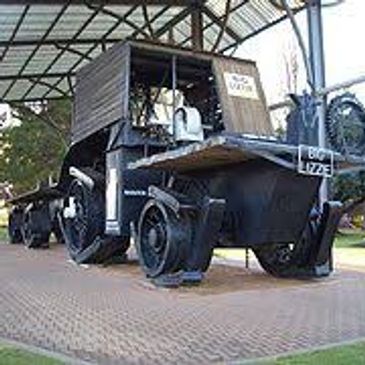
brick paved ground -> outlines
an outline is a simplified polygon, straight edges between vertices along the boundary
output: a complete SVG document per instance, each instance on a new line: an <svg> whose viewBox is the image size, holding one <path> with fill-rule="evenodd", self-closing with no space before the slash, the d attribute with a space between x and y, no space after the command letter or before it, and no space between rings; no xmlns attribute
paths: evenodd
<svg viewBox="0 0 365 365"><path fill-rule="evenodd" d="M251 358L347 340L365 336L365 272L340 271L328 279L318 282L299 282L273 279L256 270L247 273L245 269L214 266L204 284L198 288L172 290L156 289L146 282L136 265L122 265L106 268L98 267L80 268L69 262L62 246L55 246L49 250L38 251L26 250L21 246L0 245L0 336L64 353L102 364L204 364L222 361L229 362L245 358Z"/></svg>

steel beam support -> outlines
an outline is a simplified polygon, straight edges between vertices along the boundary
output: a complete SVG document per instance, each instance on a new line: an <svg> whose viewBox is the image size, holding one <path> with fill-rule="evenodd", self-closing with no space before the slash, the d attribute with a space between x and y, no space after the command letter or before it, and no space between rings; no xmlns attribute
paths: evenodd
<svg viewBox="0 0 365 365"><path fill-rule="evenodd" d="M224 16L225 15L217 17L210 9L205 6L202 7L202 12L211 19L211 22L210 22L205 25L203 25L202 32L203 32L211 27L216 24L217 25L221 27ZM231 47L237 44L243 43L243 39L230 28L228 26L226 29L227 34L231 37L236 41ZM246 0L231 8L230 12L232 13L240 8L244 5L248 3L248 0ZM178 45L183 47L183 46L191 40L192 40L192 36L188 37L183 41Z"/></svg>
<svg viewBox="0 0 365 365"><path fill-rule="evenodd" d="M30 7L28 4L24 9L20 17L19 18L15 28L10 38L6 43L5 48L0 56L0 62L5 59L5 57L16 36L19 29L22 24L25 17Z"/></svg>
<svg viewBox="0 0 365 365"><path fill-rule="evenodd" d="M126 12L121 19L120 19L110 27L108 31L100 38L101 44L105 41L107 41L107 37L124 22L124 19L131 15L138 7L138 5L135 5ZM78 61L70 68L69 73L74 72L84 59L80 57ZM96 44L90 48L89 51L86 52L85 56L90 56L93 51L98 47L98 44ZM54 86L57 87L63 80L66 75L58 81ZM50 90L43 95L43 98L46 98L50 92Z"/></svg>
<svg viewBox="0 0 365 365"><path fill-rule="evenodd" d="M161 6L159 5L182 6L187 6L194 5L198 3L201 4L205 2L205 0L108 0L108 5L133 5L131 6L140 5L154 5ZM56 5L63 5L67 2L64 0L16 0L18 1L10 0L0 0L0 5ZM73 4L80 5L85 5L85 0L73 0ZM94 0L91 2L95 5L100 5L104 3L104 0Z"/></svg>
<svg viewBox="0 0 365 365"><path fill-rule="evenodd" d="M33 58L41 46L43 41L46 39L56 25L59 19L60 19L67 9L71 1L72 0L68 0L53 20L51 24L41 38L39 42L25 61L17 75L22 75L24 72L26 68ZM11 84L8 87L3 94L2 98L6 100L6 97L11 90L15 84L16 80L13 80Z"/></svg>
<svg viewBox="0 0 365 365"><path fill-rule="evenodd" d="M30 73L18 75L0 75L0 81L4 81L11 80L11 81L16 80L24 80L35 79L39 79L43 77L48 79L53 78L57 78L64 77L68 75L70 76L74 76L76 74L73 72L68 73L64 72L55 72L47 73L45 76L43 72L40 72L36 73Z"/></svg>
<svg viewBox="0 0 365 365"><path fill-rule="evenodd" d="M323 32L321 0L311 0L307 2L307 4L308 35L309 39L309 58L313 75L314 91L318 104L317 108L318 128L318 147L326 148L325 114L326 106L326 98L324 95L320 95L320 90L324 89L326 85L325 80L325 66L324 49ZM321 207L328 198L328 183L325 179L321 187L319 201Z"/></svg>
<svg viewBox="0 0 365 365"><path fill-rule="evenodd" d="M192 48L195 50L199 51L203 50L203 22L202 7L197 5L193 7L191 15L191 24L192 44Z"/></svg>
<svg viewBox="0 0 365 365"><path fill-rule="evenodd" d="M98 38L73 39L68 38L59 38L55 39L47 39L43 40L41 46L49 46L49 45L53 46L57 45L66 46L66 44L71 46L84 45L89 45L91 46L95 44L100 44L101 42L112 43L120 42L120 38L110 38L103 41L102 39ZM40 43L40 39L23 39L21 40L13 40L10 45L8 41L0 41L0 47L5 47L8 45L12 47L12 48L17 47L21 47L36 46Z"/></svg>

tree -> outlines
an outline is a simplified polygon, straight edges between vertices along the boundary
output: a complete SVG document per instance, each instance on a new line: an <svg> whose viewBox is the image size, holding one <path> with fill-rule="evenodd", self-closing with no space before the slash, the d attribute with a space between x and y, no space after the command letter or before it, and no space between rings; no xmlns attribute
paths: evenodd
<svg viewBox="0 0 365 365"><path fill-rule="evenodd" d="M12 184L15 193L21 193L33 188L41 181L47 179L50 175L57 176L64 156L66 151L69 135L71 120L71 102L67 99L61 99L42 103L30 104L17 103L11 105L13 113L21 122L20 126L7 129L3 132L0 144L0 181L5 181Z"/></svg>

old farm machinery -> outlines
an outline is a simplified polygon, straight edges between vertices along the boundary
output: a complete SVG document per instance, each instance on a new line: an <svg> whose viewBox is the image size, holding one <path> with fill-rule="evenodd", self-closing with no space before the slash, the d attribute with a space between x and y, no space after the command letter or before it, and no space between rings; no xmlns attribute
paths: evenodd
<svg viewBox="0 0 365 365"><path fill-rule="evenodd" d="M339 214L339 203L325 202L322 212L316 206L319 187L323 177L332 175L335 167L344 166L350 162L339 153L311 146L295 144L301 138L290 133L291 143L280 142L275 138L268 115L257 69L254 63L222 56L195 52L142 42L127 41L115 46L80 71L77 82L72 133L73 143L65 160L58 185L49 191L40 189L40 198L36 199L35 193L13 200L20 203L32 197L36 202L24 209L23 229L25 241L31 246L44 243L50 232L48 201L59 191L63 197L63 207L58 213L66 244L72 258L78 263L101 262L128 249L131 236L135 241L142 267L150 278L180 272L183 277L199 279L209 266L214 247L250 247L256 254L263 268L273 275L314 277L328 275L331 270L331 248Z"/></svg>
<svg viewBox="0 0 365 365"><path fill-rule="evenodd" d="M33 237L32 246L42 245L47 239L55 216L72 259L79 263L101 263L116 255L124 255L133 239L135 243L141 266L148 277L158 280L200 281L210 264L214 247L247 247L252 249L264 269L274 276L309 278L327 276L332 271L331 252L335 232L341 212L341 203L317 199L323 178L331 177L336 171L363 164L364 160L348 149L330 150L319 144L317 131L321 122L321 104L316 93L293 98L296 107L290 116L287 138L278 139L273 131L256 63L214 53L143 41L126 40L113 46L78 71L76 77L71 146L63 164L59 182L55 187L41 190L12 200L16 208L11 216L11 234L26 241ZM357 142L361 144L364 130L346 140L336 137L341 124L327 122L332 125L331 138L338 144ZM355 113L362 126L364 120L363 109L357 104ZM313 73L318 86L320 73L314 66ZM57 201L56 209L50 209L50 202Z"/></svg>

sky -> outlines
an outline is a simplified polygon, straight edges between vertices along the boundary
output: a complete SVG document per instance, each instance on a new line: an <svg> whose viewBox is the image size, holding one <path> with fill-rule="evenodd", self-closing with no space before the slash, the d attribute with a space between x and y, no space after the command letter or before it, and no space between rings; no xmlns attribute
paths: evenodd
<svg viewBox="0 0 365 365"><path fill-rule="evenodd" d="M333 7L323 9L323 17L327 86L360 76L365 75L365 48L363 41L365 26L365 0L345 0L343 4ZM285 96L283 85L285 78L285 54L288 54L288 50L296 46L296 41L288 22L286 21L255 37L248 41L238 49L236 56L251 59L257 62L269 105L281 101ZM306 15L303 10L297 17L303 36L307 38ZM350 89L354 92L365 105L365 83ZM302 66L300 77L299 90L305 89L305 77ZM0 114L5 109L0 103Z"/></svg>

